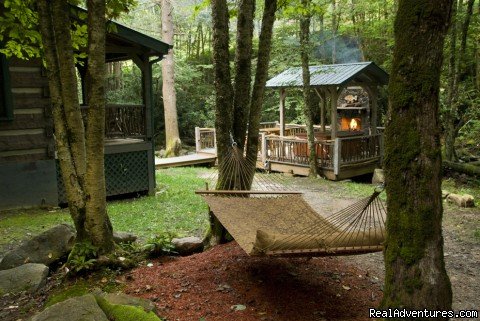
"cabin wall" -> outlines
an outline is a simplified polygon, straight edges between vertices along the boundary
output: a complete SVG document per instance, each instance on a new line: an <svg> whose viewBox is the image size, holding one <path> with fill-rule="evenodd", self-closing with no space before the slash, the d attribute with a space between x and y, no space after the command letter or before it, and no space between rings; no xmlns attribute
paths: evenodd
<svg viewBox="0 0 480 321"><path fill-rule="evenodd" d="M54 155L53 127L47 77L40 60L33 60L27 61L16 59L11 59L8 64L13 108L13 118L9 120L0 120L0 209L16 207L24 207L44 205L58 205Z"/></svg>

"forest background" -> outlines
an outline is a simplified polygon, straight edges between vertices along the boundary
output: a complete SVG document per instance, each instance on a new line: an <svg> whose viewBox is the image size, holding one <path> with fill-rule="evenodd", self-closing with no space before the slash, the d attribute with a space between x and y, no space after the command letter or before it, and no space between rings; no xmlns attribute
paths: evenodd
<svg viewBox="0 0 480 321"><path fill-rule="evenodd" d="M448 160L477 161L480 154L480 46L480 0L455 0L450 31L446 40L441 85L441 117L445 156ZM310 29L311 36L310 65L372 61L390 73L393 50L393 24L397 6L397 0L313 0L318 13L312 17ZM213 77L211 12L207 1L199 0L173 1L174 34L175 83L180 136L183 144L194 145L194 127L214 127L214 111L215 97ZM290 67L300 66L299 22L292 18L293 2L287 0L280 3L274 28L269 74L270 78ZM135 65L120 62L110 65L108 76L108 103L141 103L141 72ZM139 0L137 6L121 18L119 22L161 41L161 11L160 0ZM155 105L155 141L157 150L165 147L165 130L163 105L161 64L154 64L153 81ZM289 90L286 102L286 123L305 123L303 117L303 97L300 90ZM278 121L279 95L277 91L267 89L262 114L262 121ZM384 123L387 106L387 95L385 87L380 94L379 105L381 110L380 125ZM236 2L230 1L230 37L235 38ZM254 52L258 43L259 30L262 10L257 10L254 34ZM230 48L233 65L234 41Z"/></svg>

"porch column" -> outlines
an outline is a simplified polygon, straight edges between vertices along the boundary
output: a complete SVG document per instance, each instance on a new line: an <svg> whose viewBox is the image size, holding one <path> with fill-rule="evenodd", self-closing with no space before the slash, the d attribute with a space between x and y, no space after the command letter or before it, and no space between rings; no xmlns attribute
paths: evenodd
<svg viewBox="0 0 480 321"><path fill-rule="evenodd" d="M322 132L325 133L326 129L326 123L325 125L326 119L326 96L324 91L323 90L321 91L317 88L315 88L315 92L316 92L318 97L320 98L320 103L319 101L320 107L320 114L321 118L320 123Z"/></svg>
<svg viewBox="0 0 480 321"><path fill-rule="evenodd" d="M335 139L337 136L337 103L338 95L337 90L335 87L331 87L329 91L331 100L331 139Z"/></svg>
<svg viewBox="0 0 480 321"><path fill-rule="evenodd" d="M280 115L279 119L280 123L280 136L282 136L282 138L285 134L285 104L286 92L284 88L281 88L280 91L280 107L279 109Z"/></svg>
<svg viewBox="0 0 480 321"><path fill-rule="evenodd" d="M375 135L377 132L377 124L378 106L378 102L377 98L378 94L378 91L376 87L369 87L368 94L369 92L370 104L370 108L371 126L371 135Z"/></svg>

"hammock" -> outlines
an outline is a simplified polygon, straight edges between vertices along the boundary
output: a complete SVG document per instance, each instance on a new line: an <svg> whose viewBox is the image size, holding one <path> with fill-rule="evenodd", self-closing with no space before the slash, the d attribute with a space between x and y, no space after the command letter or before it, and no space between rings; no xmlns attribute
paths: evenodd
<svg viewBox="0 0 480 321"><path fill-rule="evenodd" d="M378 197L383 189L375 189L372 195L357 202L332 215L325 217L316 212L303 198L300 192L290 191L273 191L268 189L251 191L241 190L207 190L197 191L207 202L211 211L248 255L257 256L326 256L359 254L382 251L385 238L385 223L386 211L384 205ZM248 167L229 164L232 156L240 165L244 157L235 150L230 157L226 158L225 163L233 170L227 172L231 179L241 178L243 174L238 169ZM269 187L277 186L279 182L265 185ZM252 186L259 186L258 182L254 182Z"/></svg>

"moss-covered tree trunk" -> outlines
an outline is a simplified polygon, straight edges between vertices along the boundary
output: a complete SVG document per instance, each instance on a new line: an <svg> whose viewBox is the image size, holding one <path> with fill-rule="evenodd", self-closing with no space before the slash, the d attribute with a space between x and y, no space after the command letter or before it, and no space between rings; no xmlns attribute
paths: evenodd
<svg viewBox="0 0 480 321"><path fill-rule="evenodd" d="M70 8L68 2L57 0L50 1L40 0L37 4L43 46L48 74L50 92L52 101L55 132L55 139L59 162L71 215L77 231L77 242L90 242L103 253L113 250L113 241L111 225L106 212L104 169L104 149L105 79L105 1L88 0L88 50L90 54L88 61L88 89L87 96L90 107L88 114L88 127L86 133L82 117L78 98L77 81L71 35Z"/></svg>
<svg viewBox="0 0 480 321"><path fill-rule="evenodd" d="M86 135L86 144L87 166L85 190L86 198L86 226L91 242L100 249L100 252L105 253L112 251L114 247L112 227L106 209L106 190L104 170L104 144L106 96L105 91L105 73L106 69L105 58L106 32L106 1L87 0L88 16L88 55L87 78L87 93L89 108Z"/></svg>
<svg viewBox="0 0 480 321"><path fill-rule="evenodd" d="M237 29L235 59L235 81L233 85L231 81L229 47L229 14L226 0L211 0L213 31L213 51L216 104L216 116L215 123L217 143L217 151L219 167L219 175L216 189L233 190L231 189L246 190L250 189L254 172L258 143L258 135L261 111L268 71L273 24L278 1L265 0L265 7L263 15L259 46L256 73L252 92L251 87L251 72L253 23L255 7L255 0L243 0L239 2L239 11L237 19ZM213 218L211 226L213 235L212 240L222 239L225 234L221 224ZM232 165L228 160L232 158L233 152L240 163L246 163L247 169ZM235 143L238 149L233 149L231 143ZM245 145L247 139L246 155L244 157ZM241 171L242 179L238 179ZM247 135L247 120L248 122L248 138Z"/></svg>
<svg viewBox="0 0 480 321"><path fill-rule="evenodd" d="M395 25L395 45L393 63L389 87L389 110L385 141L385 163L388 213L387 222L387 239L385 245L385 260L386 272L384 296L381 307L402 307L410 309L424 309L447 310L451 308L452 294L449 279L445 269L443 254L441 180L440 128L439 119L439 81L443 57L443 46L451 12L452 0L400 0Z"/></svg>
<svg viewBox="0 0 480 321"><path fill-rule="evenodd" d="M309 151L309 175L315 177L318 172L317 158L316 154L313 118L314 113L311 93L310 88L309 54L310 48L310 43L309 39L311 14L310 13L310 0L301 0L302 6L305 8L306 13L301 16L300 23L300 49L302 66L303 92L304 102L305 106L303 110L306 123L308 145Z"/></svg>

